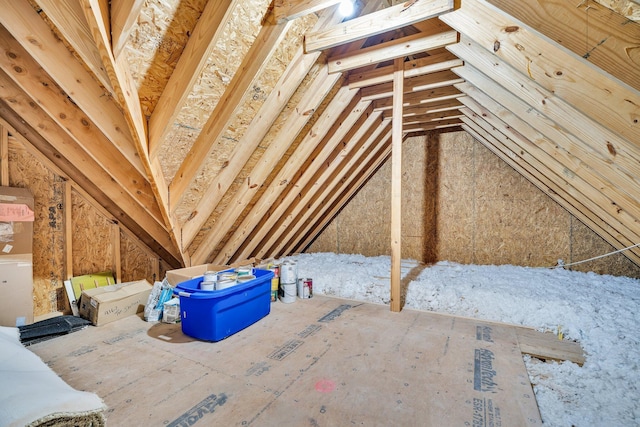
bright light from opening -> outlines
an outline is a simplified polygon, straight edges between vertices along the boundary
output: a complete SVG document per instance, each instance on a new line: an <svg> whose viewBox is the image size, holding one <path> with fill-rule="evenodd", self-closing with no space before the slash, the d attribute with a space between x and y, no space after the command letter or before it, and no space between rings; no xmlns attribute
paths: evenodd
<svg viewBox="0 0 640 427"><path fill-rule="evenodd" d="M339 13L344 17L350 17L354 12L354 5L352 0L342 0L339 6Z"/></svg>

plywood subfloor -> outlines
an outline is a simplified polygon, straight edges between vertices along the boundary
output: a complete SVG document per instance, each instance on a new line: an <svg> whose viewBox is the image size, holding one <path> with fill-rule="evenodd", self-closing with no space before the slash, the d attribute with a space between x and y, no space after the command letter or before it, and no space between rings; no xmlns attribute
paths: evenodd
<svg viewBox="0 0 640 427"><path fill-rule="evenodd" d="M388 307L320 296L290 304L273 303L271 313L254 325L218 343L202 342L183 335L179 325L150 324L135 315L100 327L93 327L29 347L74 388L98 393L107 405L107 424L111 426L133 425L204 426L210 425L301 426L446 426L451 425L496 426L501 425L518 426L541 425L541 419L522 358L515 327L411 310L391 314Z"/></svg>

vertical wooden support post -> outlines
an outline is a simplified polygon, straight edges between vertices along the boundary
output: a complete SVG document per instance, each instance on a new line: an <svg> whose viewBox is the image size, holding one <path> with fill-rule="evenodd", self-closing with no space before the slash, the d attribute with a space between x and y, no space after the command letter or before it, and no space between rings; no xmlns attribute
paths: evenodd
<svg viewBox="0 0 640 427"><path fill-rule="evenodd" d="M402 159L402 142L403 136L402 131L403 114L404 58L399 58L394 61L393 94L392 137L392 167L391 190L391 296L390 307L392 312L399 312L401 308L401 213L402 212L401 199Z"/></svg>
<svg viewBox="0 0 640 427"><path fill-rule="evenodd" d="M73 276L73 251L72 238L73 234L72 229L72 187L71 183L68 179L65 183L64 192L64 248L65 252L64 263L64 274L65 280L70 280Z"/></svg>
<svg viewBox="0 0 640 427"><path fill-rule="evenodd" d="M9 179L8 156L8 129L0 124L0 186L9 186Z"/></svg>
<svg viewBox="0 0 640 427"><path fill-rule="evenodd" d="M112 235L112 240L114 248L113 255L113 263L114 272L116 283L121 283L121 270L122 272L121 263L121 247L120 228L118 224L115 223L111 225Z"/></svg>

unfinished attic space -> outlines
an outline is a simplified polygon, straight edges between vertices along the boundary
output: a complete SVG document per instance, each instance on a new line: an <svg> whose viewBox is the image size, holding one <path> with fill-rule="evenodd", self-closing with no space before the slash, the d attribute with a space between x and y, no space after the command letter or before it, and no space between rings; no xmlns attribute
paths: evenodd
<svg viewBox="0 0 640 427"><path fill-rule="evenodd" d="M639 426L640 342L640 0L121 0L0 0L0 426L275 426Z"/></svg>

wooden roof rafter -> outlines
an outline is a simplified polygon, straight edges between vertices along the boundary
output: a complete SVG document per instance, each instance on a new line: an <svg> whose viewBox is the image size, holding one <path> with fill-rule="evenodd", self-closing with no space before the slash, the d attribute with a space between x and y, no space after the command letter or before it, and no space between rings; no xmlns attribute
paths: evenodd
<svg viewBox="0 0 640 427"><path fill-rule="evenodd" d="M485 50L493 53L520 72L567 102L580 107L583 113L604 126L617 131L625 138L631 140L640 140L640 92L634 90L580 58L547 39L523 23L511 17L483 0L465 0L464 7L440 18L471 39ZM589 90L579 87L589 82Z"/></svg>
<svg viewBox="0 0 640 427"><path fill-rule="evenodd" d="M383 162L387 157L389 147L385 145L385 141L390 141L391 121L383 119L383 124L377 128L372 136L371 141L367 140L362 148L363 153L359 156L355 156L344 164L343 172L340 173L341 177L335 179L333 185L327 190L325 195L316 199L308 210L296 223L295 231L288 241L284 240L269 252L278 257L293 252L301 243L317 230L313 227L324 220L332 220L336 212L331 212L331 208L335 205L342 195L350 191L357 191L360 187L360 183L370 178L372 172L376 170L375 162Z"/></svg>
<svg viewBox="0 0 640 427"><path fill-rule="evenodd" d="M53 23L55 27L80 57L98 80L109 93L115 95L113 85L108 74L108 70L103 63L103 59L99 50L93 40L93 36L86 18L80 1L76 0L37 0L38 5Z"/></svg>
<svg viewBox="0 0 640 427"><path fill-rule="evenodd" d="M163 223L155 218L145 209L140 206L136 199L117 186L102 186L98 183L110 182L111 176L80 149L67 141L64 132L46 117L40 109L29 106L30 113L39 115L34 117L22 116L23 110L14 105L9 107L4 101L0 101L0 119L17 137L26 141L47 158L73 180L83 187L86 192L108 209L115 219L137 234L142 241L166 259L170 265L177 266L181 263L180 254L174 250ZM23 101L19 98L14 98L19 104L28 105L30 100ZM26 120L32 123L38 123L38 130L34 129ZM42 128L48 131L42 135ZM66 147L61 151L58 147Z"/></svg>
<svg viewBox="0 0 640 427"><path fill-rule="evenodd" d="M208 214L214 210L242 169L257 146L263 139L278 116L288 103L300 84L311 69L321 54L304 54L301 46L285 71L280 78L257 114L229 157L229 164L215 178L211 185L209 185L200 199L193 215L182 226L182 242L183 248L189 246L208 218ZM329 10L328 12L322 13L317 23L318 28L339 21L338 14ZM319 90L316 95L324 97L326 92L315 87L312 91Z"/></svg>
<svg viewBox="0 0 640 427"><path fill-rule="evenodd" d="M371 113L371 123L361 135L355 135L353 143L348 151L344 150L340 155L339 162L332 168L327 170L313 182L313 186L307 190L303 199L298 202L295 210L291 214L292 218L289 225L276 239L274 234L271 238L272 242L271 246L267 247L268 243L259 245L265 248L264 252L276 257L281 255L284 247L292 241L296 241L304 235L303 229L305 224L314 220L312 216L319 206L332 203L332 196L339 193L344 183L342 182L348 172L354 164L361 163L366 164L368 156L372 153L378 138L387 129L387 125L380 114Z"/></svg>
<svg viewBox="0 0 640 427"><path fill-rule="evenodd" d="M23 79L21 74L14 71L18 66L12 66L11 61L0 60L0 68L11 74L0 71L0 80L2 84L0 91L3 97L9 97L14 100L11 104L15 109L20 108L17 99L24 99L25 104L21 113L25 119L32 119L31 123L41 123L42 134L50 133L52 142L57 141L60 151L78 160L89 157L96 167L104 171L112 182L119 184L121 191L127 193L137 200L137 204L147 211L157 221L163 222L159 209L152 194L151 187L145 176L134 169L104 136L96 128L89 125L89 121L79 108L62 95L55 84L45 73L41 74L35 69L40 84L33 86L34 79ZM31 112L24 107L40 97L40 108ZM28 58L22 57L21 65L29 65ZM92 140L94 144L84 145L83 140ZM45 121L52 123L47 126L42 125ZM53 138L54 132L61 138ZM3 59L10 57L3 54ZM24 95L19 94L23 91Z"/></svg>
<svg viewBox="0 0 640 427"><path fill-rule="evenodd" d="M173 213L182 200L193 181L201 170L206 160L215 149L216 143L227 128L242 100L254 81L266 64L268 59L274 52L290 25L290 20L283 23L274 23L267 21L262 27L258 36L233 77L195 141L182 161L179 168L169 186L169 191L171 195L171 205L170 209Z"/></svg>
<svg viewBox="0 0 640 427"><path fill-rule="evenodd" d="M253 169L248 179L257 186L250 185L242 186L234 195L229 205L237 209L249 202L257 190L257 188L270 174L273 162L282 157L292 142L310 119L310 113L314 112L321 103L316 94L328 94L338 80L329 76L325 67L321 68L320 73L316 76L311 85L297 105L294 111L273 141L262 155L263 160ZM213 241L221 237L209 231L204 237L198 249L203 245L208 245L206 249L200 251L205 260L219 241ZM230 218L236 217L242 212L232 212L228 209L223 212L230 219L220 218L217 223L222 221L234 223ZM221 226L219 230L225 230Z"/></svg>
<svg viewBox="0 0 640 427"><path fill-rule="evenodd" d="M291 222L304 204L311 191L320 189L324 186L332 171L336 169L340 163L340 157L349 153L361 137L373 123L378 123L379 113L373 113L371 103L359 98L359 102L352 111L349 118L344 121L348 127L342 125L320 149L315 152L305 161L300 164L299 169L290 183L272 205L267 214L263 215L262 220L256 225L251 233L250 245L245 250L250 253L257 249L256 256L260 258L268 257L267 252L279 237L289 229ZM356 119L351 121L352 117Z"/></svg>
<svg viewBox="0 0 640 427"><path fill-rule="evenodd" d="M158 164L150 161L148 150L148 140L146 120L143 116L138 92L126 59L123 54L115 58L111 49L110 36L110 28L106 28L110 21L103 15L100 0L80 0L89 28L100 53L113 87L122 107L129 130L150 182L168 232L174 247L180 250L175 217L169 208L169 197L163 175ZM182 253L182 261L186 261L186 254Z"/></svg>
<svg viewBox="0 0 640 427"><path fill-rule="evenodd" d="M298 238L296 243L288 244L284 253L290 253L306 249L318 235L335 217L338 213L359 190L373 175L384 162L387 161L391 154L391 130L389 125L388 131L383 134L377 145L378 149L370 156L367 157L367 163L362 163L356 166L356 169L353 174L348 174L351 181L342 186L340 193L336 193L337 197L333 198L334 202L330 204L322 205L318 214L314 214L313 218L317 221L304 228L309 230L306 234Z"/></svg>
<svg viewBox="0 0 640 427"><path fill-rule="evenodd" d="M583 201L590 202L580 197L562 175L554 175L546 164L528 156L528 153L519 147L510 143L511 139L496 131L495 127L485 122L483 118L467 109L462 109L465 115L463 128L468 131L488 148L513 167L549 196L575 216L590 227L614 247L624 247L635 244L601 218L594 214L591 206L582 203ZM635 262L640 262L640 257L634 252L628 252L627 256Z"/></svg>
<svg viewBox="0 0 640 427"><path fill-rule="evenodd" d="M121 55L130 33L135 25L137 19L144 4L144 0L111 0L111 12L110 16L111 38L111 44L114 57L117 58Z"/></svg>
<svg viewBox="0 0 640 427"><path fill-rule="evenodd" d="M105 91L80 62L76 61L73 55L27 2L19 1L1 0L2 10L0 17L0 23L7 29L23 48L56 82L123 154L134 167L144 174L144 167L135 146L126 121L116 101L109 95L105 96Z"/></svg>
<svg viewBox="0 0 640 427"><path fill-rule="evenodd" d="M170 130L176 120L196 82L206 65L208 59L216 44L223 35L223 31L232 14L235 7L241 0L210 0L206 5L179 59L173 72L162 93L154 110L149 119L149 153L151 160L156 157Z"/></svg>
<svg viewBox="0 0 640 427"><path fill-rule="evenodd" d="M496 7L541 33L625 83L640 91L640 75L637 71L640 66L640 59L635 51L640 43L640 36L636 25L631 25L630 18L609 9L615 2L628 10L636 9L637 13L637 20L640 20L640 2L621 0L616 2L601 0L583 0L573 7L569 7L561 2L544 2L540 0L488 0L490 4Z"/></svg>
<svg viewBox="0 0 640 427"><path fill-rule="evenodd" d="M506 119L510 125L503 124L503 133L516 132L522 136L523 141L518 147L522 156L525 151L544 166L552 180L566 182L567 192L577 200L584 200L583 205L587 208L581 213L586 216L595 216L617 230L611 237L615 236L619 233L626 236L635 236L640 240L640 230L635 230L638 216L638 205L619 190L625 187L620 176L605 162L599 162L589 155L577 157L571 153L571 139L566 136L559 135L558 129L548 125L525 107L515 108L517 101L511 98L508 103L515 113L504 108L485 94L469 88L470 96L462 100L478 117L495 118L491 125L496 128ZM494 96L514 98L496 85L484 86L489 82L485 80L481 85L485 91L491 89ZM575 173L567 176L564 172L571 165ZM547 133L551 132L552 141L539 130ZM475 101L471 97L480 98L482 105ZM510 140L519 141L512 134ZM607 240L612 240L607 236L601 236ZM504 120L497 116L504 116ZM535 145L529 141L536 141ZM611 183L619 183L619 186ZM521 114L519 118L516 113Z"/></svg>
<svg viewBox="0 0 640 427"><path fill-rule="evenodd" d="M303 16L326 9L338 4L343 0L275 0L273 14L276 21L280 22L284 20L290 21Z"/></svg>
<svg viewBox="0 0 640 427"><path fill-rule="evenodd" d="M315 152L346 133L351 126L361 114L358 92L349 90L348 86L342 85L339 89L312 129L308 132L284 165L278 172L261 196L259 201L238 226L222 248L213 258L214 263L226 263L243 241L252 234L255 227L286 188L290 185L295 185L296 175L300 166ZM221 230L229 230L239 217L241 212L238 212L224 222L219 222ZM216 236L216 245L220 242L221 236ZM328 76L328 81L336 81L334 77ZM263 180L256 180L251 182L263 182ZM344 83L342 78L337 80Z"/></svg>

